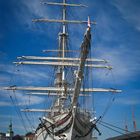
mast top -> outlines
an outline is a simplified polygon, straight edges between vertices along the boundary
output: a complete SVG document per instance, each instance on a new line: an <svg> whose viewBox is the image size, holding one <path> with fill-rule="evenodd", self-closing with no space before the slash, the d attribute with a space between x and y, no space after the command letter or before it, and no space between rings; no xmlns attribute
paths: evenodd
<svg viewBox="0 0 140 140"><path fill-rule="evenodd" d="M48 19L44 18L38 19L34 19L31 21L36 22L50 22L54 23L52 22L57 23L63 23L63 27L67 25L66 24L70 23L75 24L85 24L89 23L89 19L88 17L88 21L84 21L74 20L67 20L66 17L66 7L70 6L71 7L88 7L88 6L81 4L74 4L66 3L66 0L62 0L64 1L62 3L52 2L41 2L41 4L45 4L55 6L63 6L63 12L62 19ZM92 24L96 25L96 22L94 21L90 21L90 24Z"/></svg>

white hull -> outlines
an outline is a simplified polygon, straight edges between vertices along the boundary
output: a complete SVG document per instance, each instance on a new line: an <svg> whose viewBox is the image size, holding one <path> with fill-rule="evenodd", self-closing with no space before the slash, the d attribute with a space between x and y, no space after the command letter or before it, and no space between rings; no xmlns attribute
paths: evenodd
<svg viewBox="0 0 140 140"><path fill-rule="evenodd" d="M58 125L58 127L53 128L53 125L51 128L49 122L47 122L42 126L44 127L38 127L37 131L36 132L36 140L90 140L92 137L92 133L91 129L92 123L90 123L90 118L88 114L89 113L82 113L78 112L75 116L75 118L71 113L71 116L67 116L66 114L59 115L49 120L52 121L53 119L57 119L55 121L57 122L59 117L59 121L66 117L68 119L62 125Z"/></svg>

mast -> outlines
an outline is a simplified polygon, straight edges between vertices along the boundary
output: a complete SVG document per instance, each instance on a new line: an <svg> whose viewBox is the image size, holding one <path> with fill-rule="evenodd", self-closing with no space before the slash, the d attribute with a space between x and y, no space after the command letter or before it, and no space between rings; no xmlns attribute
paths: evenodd
<svg viewBox="0 0 140 140"><path fill-rule="evenodd" d="M64 22L62 24L62 30L59 34L59 49L60 53L59 51L60 58L64 59L65 58L65 54L66 44L67 46L66 41L67 37L66 28L66 23ZM62 87L60 88L66 89L65 73L65 66L63 65L60 66L59 65L57 70L56 77L56 81L59 81L58 85L56 82L56 84L57 87ZM62 91L60 96L57 100L55 104L58 104L53 107L57 106L59 106L57 107L61 110L63 107L64 102L66 98L66 92L64 92L67 90ZM66 0L63 0L63 4L62 15L62 21L64 21L66 20L66 8L65 3L66 5ZM60 61L63 63L64 61L65 60Z"/></svg>
<svg viewBox="0 0 140 140"><path fill-rule="evenodd" d="M85 21L71 20L67 20L67 7L87 7L87 6L80 4L75 4L67 3L67 0L61 0L63 1L59 3L53 2L42 2L42 4L46 4L54 6L62 6L62 18L60 19L33 19L33 22L44 22L61 23L61 28L62 26L61 32L58 34L59 38L59 49L57 50L52 50L58 52L58 57L47 57L27 56L22 56L17 58L19 59L26 60L28 61L13 62L17 65L23 64L32 65L42 65L57 66L57 71L55 76L55 80L54 87L18 87L16 86L4 87L1 89L8 90L15 90L32 91L37 93L38 92L41 94L46 94L46 92L50 92L50 94L54 95L58 94L56 101L53 106L54 109L58 109L63 110L64 106L64 104L67 98L67 95L69 92L71 97L72 95L72 106L76 106L77 104L78 98L83 90L82 88L81 90L81 85L83 77L84 67L99 68L103 68L112 69L112 67L105 65L96 64L96 62L107 63L107 61L102 59L91 59L87 58L88 52L90 48L90 24L96 24L96 22L92 21ZM88 22L88 27L82 44L81 47L81 57L79 58L74 58L66 57L66 52L72 51L67 49L67 39L68 35L67 30L67 24L70 24L87 24ZM76 75L75 83L74 87L70 89L71 88L67 87L69 81L66 81L65 71L65 67L77 67L78 69ZM122 91L119 90L112 89L94 88L87 88L89 89L84 89L84 92L112 92L117 93ZM89 64L85 63L87 62L91 62Z"/></svg>
<svg viewBox="0 0 140 140"><path fill-rule="evenodd" d="M62 27L63 28L62 31L63 32L59 34L61 35L59 35L61 39L62 40L58 40L63 42L59 44L61 44L63 45L59 47L62 48L59 50L62 50L62 58L64 59L65 58L65 54L66 42L66 35L67 37L66 30L66 24L64 21ZM63 0L63 5L64 3L63 8L62 14L63 12L62 16L62 19L63 21L66 20L66 8L65 3L66 5L66 0ZM62 84L64 88L65 77L65 73L64 66L62 66Z"/></svg>

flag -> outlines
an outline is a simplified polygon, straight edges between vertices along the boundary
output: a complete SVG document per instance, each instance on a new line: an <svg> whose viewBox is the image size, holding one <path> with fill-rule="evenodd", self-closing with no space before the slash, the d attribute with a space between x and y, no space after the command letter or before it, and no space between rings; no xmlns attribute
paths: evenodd
<svg viewBox="0 0 140 140"><path fill-rule="evenodd" d="M88 18L88 27L91 27L89 15Z"/></svg>

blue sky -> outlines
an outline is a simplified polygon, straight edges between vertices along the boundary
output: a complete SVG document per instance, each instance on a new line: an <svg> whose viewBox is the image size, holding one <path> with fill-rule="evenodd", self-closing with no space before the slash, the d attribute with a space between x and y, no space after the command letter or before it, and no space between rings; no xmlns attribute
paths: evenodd
<svg viewBox="0 0 140 140"><path fill-rule="evenodd" d="M78 9L74 8L70 8L68 14L70 19L80 19L86 20L89 15L92 21L96 19L97 25L92 27L92 53L93 57L107 59L113 68L111 72L104 70L95 70L93 75L95 80L94 85L96 87L104 87L108 88L112 87L124 90L121 94L113 96L114 100L106 115L104 116L103 121L108 122L124 129L125 122L127 123L130 131L133 131L132 118L132 110L134 110L138 131L140 128L140 123L139 119L140 115L140 73L140 21L139 17L140 9L140 0L78 0L75 2L88 5L88 8L84 8ZM35 24L30 21L34 18L60 18L62 14L58 14L61 9L57 7L52 10L52 7L41 5L39 0L1 0L0 3L0 74L0 86L9 86L14 84L17 85L40 85L44 86L49 85L49 82L52 76L51 73L51 68L47 69L47 73L51 74L46 75L46 67L26 66L17 67L11 62L16 61L17 56L27 55L46 56L46 54L42 53L42 50L47 49L56 49L57 43L58 45L57 35L60 30L60 25L54 24ZM25 133L25 130L17 113L10 99L10 95L15 101L15 97L18 101L18 104L21 108L28 104L34 107L38 107L42 102L47 102L48 105L51 101L51 99L36 96L30 97L19 92L17 93L0 91L0 131L6 131L10 120L12 118L14 131L17 133ZM70 32L70 43L73 49L79 49L80 43L81 43L86 26L82 25L71 25L69 28ZM111 97L110 93L97 93L95 96L95 106L97 117L104 112L106 105ZM120 135L112 131L99 125L99 127L103 135L98 138L101 140L111 136ZM40 114L34 114L33 122L36 126L36 121ZM76 1L72 0L69 3L73 3ZM25 122L28 129L29 125ZM25 115L22 116L27 120Z"/></svg>

